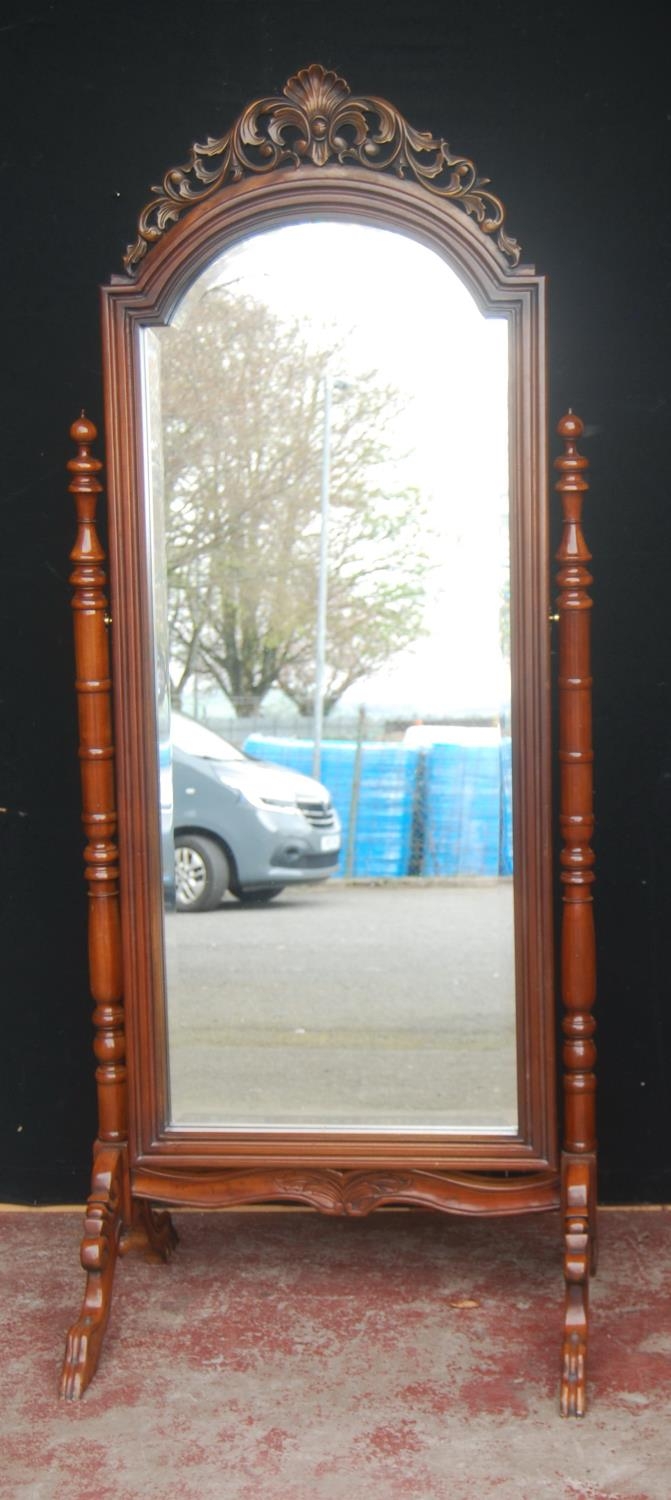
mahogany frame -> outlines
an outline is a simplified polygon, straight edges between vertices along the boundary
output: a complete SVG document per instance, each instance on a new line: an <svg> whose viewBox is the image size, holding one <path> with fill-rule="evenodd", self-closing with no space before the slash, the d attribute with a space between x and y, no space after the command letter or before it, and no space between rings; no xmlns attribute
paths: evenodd
<svg viewBox="0 0 671 1500"><path fill-rule="evenodd" d="M583 425L570 414L559 424L565 447L558 486L564 507L564 537L559 556L559 734L563 896L562 987L564 1006L564 1149L560 1156L556 1122L553 983L546 410L546 287L503 228L504 210L467 159L454 157L446 143L416 133L385 100L352 99L343 81L315 65L289 81L281 97L253 103L223 140L194 147L187 165L169 172L140 218L140 233L125 260L133 279L117 277L102 290L103 341L114 655L115 777L104 560L95 522L101 464L89 451L97 431L83 415L70 431L79 451L69 465L79 522L72 577L87 877L90 895L90 961L100 1126L81 1259L87 1274L84 1307L68 1338L62 1389L67 1397L79 1396L95 1371L108 1315L116 1254L132 1245L166 1258L175 1240L170 1218L153 1204L207 1207L281 1200L308 1204L326 1213L360 1215L387 1204L423 1205L449 1212L497 1215L563 1208L566 1300L562 1356L561 1411L584 1412L588 1280L595 1247L594 978L591 716L588 554L580 526L586 462L574 447ZM173 1127L168 1120L160 852L150 591L142 437L140 328L166 322L186 287L211 258L244 235L307 216L350 219L406 231L444 257L456 269L481 307L508 316L510 349L511 557L516 961L519 1119L516 1135L260 1131Z"/></svg>

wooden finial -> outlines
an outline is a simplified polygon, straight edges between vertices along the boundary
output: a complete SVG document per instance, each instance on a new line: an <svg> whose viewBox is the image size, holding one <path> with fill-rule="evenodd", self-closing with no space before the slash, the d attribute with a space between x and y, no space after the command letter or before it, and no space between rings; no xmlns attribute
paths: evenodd
<svg viewBox="0 0 671 1500"><path fill-rule="evenodd" d="M558 424L557 429L558 434L566 441L571 440L577 440L583 433L584 429L584 425L580 418L575 415L570 407Z"/></svg>
<svg viewBox="0 0 671 1500"><path fill-rule="evenodd" d="M557 424L557 431L565 445L565 452L555 459L554 466L561 476L554 487L561 493L564 510L564 519L567 524L580 522L581 495L590 487L582 475L589 466L589 460L578 452L576 445L584 430L584 425L581 419L570 410ZM556 557L569 556L569 552L562 554L561 548ZM584 556L589 558L589 554L584 547Z"/></svg>
<svg viewBox="0 0 671 1500"><path fill-rule="evenodd" d="M70 426L70 436L75 443L82 445L87 445L95 441L98 435L96 426L86 417L84 410L82 410L80 417Z"/></svg>
<svg viewBox="0 0 671 1500"><path fill-rule="evenodd" d="M70 578L77 591L92 586L104 589L106 581L104 570L92 575L89 569L94 563L104 563L104 553L96 533L96 513L98 496L102 493L102 487L97 477L103 467L102 463L91 451L91 445L97 436L96 426L82 414L70 427L70 436L77 445L77 454L67 462L67 468L72 478L68 489L74 498L79 526L76 542L70 556L72 561L84 567L84 572L78 571Z"/></svg>

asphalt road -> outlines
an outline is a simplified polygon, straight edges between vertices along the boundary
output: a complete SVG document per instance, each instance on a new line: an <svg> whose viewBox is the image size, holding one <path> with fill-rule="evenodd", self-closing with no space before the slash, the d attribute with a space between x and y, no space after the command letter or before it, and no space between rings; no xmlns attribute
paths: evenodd
<svg viewBox="0 0 671 1500"><path fill-rule="evenodd" d="M514 1128L516 1120L512 906L511 881L454 885L445 882L329 883L287 891L267 907L247 907L228 899L216 913L168 916L166 923L172 1119L174 1123L427 1128Z"/></svg>

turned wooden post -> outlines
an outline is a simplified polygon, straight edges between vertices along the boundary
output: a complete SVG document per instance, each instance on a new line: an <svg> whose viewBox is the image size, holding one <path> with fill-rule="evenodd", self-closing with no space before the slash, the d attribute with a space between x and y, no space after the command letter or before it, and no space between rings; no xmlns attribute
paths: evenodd
<svg viewBox="0 0 671 1500"><path fill-rule="evenodd" d="M584 429L581 420L569 412L557 427L565 445L565 453L554 461L562 476L555 485L562 498L564 533L558 553L559 692L560 827L563 844L560 858L563 907L561 954L564 1048L564 1149L579 1155L593 1153L596 1147L594 1047L595 947L592 894L594 855L591 845L593 826L592 682L590 660L590 614L592 603L588 591L592 578L587 565L591 559L581 527L583 495L589 487L584 475L589 463L574 446Z"/></svg>
<svg viewBox="0 0 671 1500"><path fill-rule="evenodd" d="M592 895L594 856L591 844L593 829L592 683L590 657L590 555L582 531L582 509L588 463L575 446L584 429L581 420L569 412L557 426L566 450L554 462L561 475L556 485L563 504L563 537L558 551L559 683L560 828L563 845L560 858L563 905L561 948L561 977L564 1043L563 1052L564 1131L562 1165L562 1197L564 1221L564 1270L566 1285L561 1403L562 1414L584 1415L585 1405L589 1273L595 1263L596 1215L595 1022L592 1013L596 989L595 942Z"/></svg>
<svg viewBox="0 0 671 1500"><path fill-rule="evenodd" d="M89 451L98 434L95 427L83 414L69 431L79 450L67 465L73 479L68 487L75 499L78 524L76 543L69 557L75 565L70 578L73 588L74 640L79 727L83 825L88 840L83 854L89 893L89 957L91 992L95 1002L94 1019L99 1143L125 1145L127 1138L127 1104L118 889L117 823L115 793L110 670L107 622L105 556L96 531L97 498L103 489L97 477L103 466Z"/></svg>

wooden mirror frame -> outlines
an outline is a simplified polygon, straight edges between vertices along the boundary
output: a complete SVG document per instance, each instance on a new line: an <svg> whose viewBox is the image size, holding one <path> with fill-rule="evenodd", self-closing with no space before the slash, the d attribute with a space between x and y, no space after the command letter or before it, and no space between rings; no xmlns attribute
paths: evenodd
<svg viewBox="0 0 671 1500"><path fill-rule="evenodd" d="M282 96L255 101L221 140L193 146L187 165L169 172L140 217L138 240L126 252L126 273L102 289L103 336L113 631L115 765L104 558L95 527L101 463L90 453L96 430L83 414L70 430L79 452L69 464L79 523L72 576L87 872L90 894L90 968L95 1015L99 1127L82 1251L87 1280L82 1314L68 1336L62 1390L67 1397L79 1397L95 1371L109 1311L116 1255L134 1246L166 1258L176 1240L169 1215L154 1205L204 1207L285 1201L310 1205L328 1214L362 1215L385 1205L419 1205L461 1214L496 1215L562 1209L564 1222L566 1302L562 1351L561 1411L584 1413L588 1278L595 1257L594 998L591 706L588 552L580 528L586 461L575 449L583 424L569 413L558 426L564 443L558 486L564 506L564 537L559 553L559 737L563 891L562 994L565 1011L563 1151L556 1123L554 1028L550 738L550 621L547 529L546 288L504 229L504 210L470 161L453 155L446 143L416 132L386 100L353 97L344 81L315 64L288 81ZM519 1118L515 1135L355 1131L302 1132L180 1127L167 1125L167 1061L151 607L147 553L139 329L165 322L195 275L216 255L248 233L307 217L351 220L404 231L439 253L458 273L480 307L507 316L510 342L511 552L516 974Z"/></svg>

